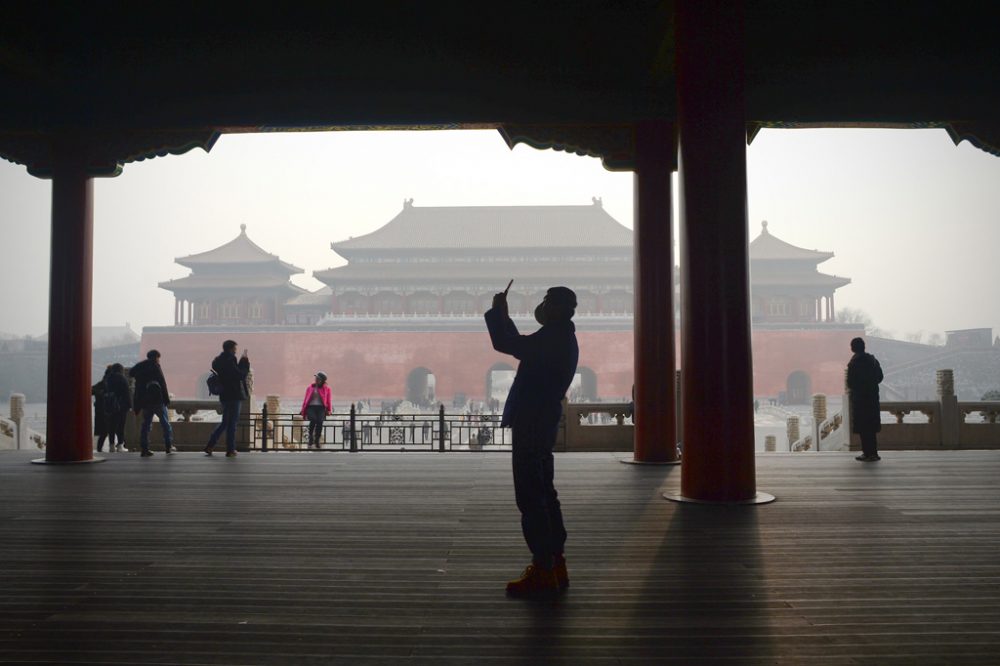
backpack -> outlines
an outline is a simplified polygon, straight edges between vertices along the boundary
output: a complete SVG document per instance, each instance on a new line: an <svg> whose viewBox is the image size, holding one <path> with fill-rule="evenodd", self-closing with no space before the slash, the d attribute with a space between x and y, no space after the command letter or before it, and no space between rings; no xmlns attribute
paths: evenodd
<svg viewBox="0 0 1000 666"><path fill-rule="evenodd" d="M161 385L156 381L150 381L146 386L146 394L145 396L147 405L154 405L163 404L164 400L163 391Z"/></svg>
<svg viewBox="0 0 1000 666"><path fill-rule="evenodd" d="M116 392L112 390L108 383L107 378L103 382L103 394L102 399L104 412L107 414L115 414L121 411L121 406L119 398Z"/></svg>
<svg viewBox="0 0 1000 666"><path fill-rule="evenodd" d="M221 394L221 379L213 368L206 379L206 384L210 395L216 396Z"/></svg>

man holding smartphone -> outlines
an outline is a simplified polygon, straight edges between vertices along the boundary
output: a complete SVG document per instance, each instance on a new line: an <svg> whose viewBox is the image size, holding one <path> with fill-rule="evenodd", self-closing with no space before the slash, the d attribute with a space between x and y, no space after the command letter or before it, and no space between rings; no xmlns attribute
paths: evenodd
<svg viewBox="0 0 1000 666"><path fill-rule="evenodd" d="M512 428L512 463L516 502L521 514L522 533L532 554L532 561L520 578L509 582L506 589L508 595L519 597L553 594L565 589L569 583L564 552L566 534L557 493L554 487L554 446L561 414L561 403L575 375L579 352L572 319L577 303L575 293L567 287L551 287L535 311L535 317L542 327L532 335L521 335L508 314L507 291L496 294L485 318L494 350L516 357L520 362L504 407L501 425Z"/></svg>
<svg viewBox="0 0 1000 666"><path fill-rule="evenodd" d="M207 455L211 457L215 444L224 431L226 435L227 457L236 457L236 429L242 401L249 398L246 380L250 370L250 363L246 350L237 362L237 342L227 339L223 344L223 351L211 363L212 368L218 376L221 388L219 396L223 408L222 421L212 434L204 450Z"/></svg>

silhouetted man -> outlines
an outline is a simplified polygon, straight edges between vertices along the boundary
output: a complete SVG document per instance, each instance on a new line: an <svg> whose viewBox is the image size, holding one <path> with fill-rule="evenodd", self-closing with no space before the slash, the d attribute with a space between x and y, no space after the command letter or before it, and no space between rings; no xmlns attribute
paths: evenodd
<svg viewBox="0 0 1000 666"><path fill-rule="evenodd" d="M577 302L573 291L565 287L552 287L535 310L535 318L543 326L531 335L520 335L508 313L506 292L495 294L492 307L485 316L494 350L516 357L520 362L504 407L501 424L512 428L512 463L516 502L521 514L522 532L532 554L532 561L520 578L509 582L506 589L510 596L527 596L557 592L569 585L564 552L566 536L559 500L553 484L554 470L553 450L561 414L561 403L575 375L579 352L572 319Z"/></svg>
<svg viewBox="0 0 1000 666"><path fill-rule="evenodd" d="M169 394L160 363L161 354L153 348L147 352L146 360L138 363L130 369L129 376L135 380L135 393L133 401L133 410L137 416L142 415L140 434L141 457L148 457L154 455L149 447L149 436L154 416L158 418L162 427L166 454L173 453L174 449L172 445L173 435L167 412L170 401Z"/></svg>
<svg viewBox="0 0 1000 666"><path fill-rule="evenodd" d="M860 461L868 462L881 460L877 450L876 433L881 430L881 420L878 384L883 380L883 373L879 363L873 355L865 352L865 342L859 337L851 340L850 347L854 354L848 364L847 381L850 402L852 431L860 435L863 453L855 458Z"/></svg>
<svg viewBox="0 0 1000 666"><path fill-rule="evenodd" d="M222 351L212 362L212 370L219 376L220 390L219 398L223 408L222 421L212 434L204 450L205 454L211 457L215 445L224 431L226 435L227 457L236 457L236 430L242 401L250 396L245 383L250 370L250 364L247 351L237 361L237 342L227 339L223 344Z"/></svg>

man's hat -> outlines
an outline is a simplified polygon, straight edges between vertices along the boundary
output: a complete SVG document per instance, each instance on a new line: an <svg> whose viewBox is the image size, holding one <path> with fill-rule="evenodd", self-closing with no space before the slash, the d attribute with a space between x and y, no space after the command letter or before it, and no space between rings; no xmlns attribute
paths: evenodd
<svg viewBox="0 0 1000 666"><path fill-rule="evenodd" d="M546 293L546 300L551 303L576 309L577 303L577 299L574 291L564 286L556 286L548 289Z"/></svg>
<svg viewBox="0 0 1000 666"><path fill-rule="evenodd" d="M323 380L323 381L327 380L327 376L326 373L322 371L318 371L314 376L318 379Z"/></svg>

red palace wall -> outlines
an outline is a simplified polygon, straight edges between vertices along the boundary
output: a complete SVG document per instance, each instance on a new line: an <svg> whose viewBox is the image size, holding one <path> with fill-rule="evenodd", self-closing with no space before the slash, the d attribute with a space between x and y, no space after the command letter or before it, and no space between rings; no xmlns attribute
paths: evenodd
<svg viewBox="0 0 1000 666"><path fill-rule="evenodd" d="M493 364L504 363L516 368L517 360L492 350L487 332L382 332L294 331L257 331L220 333L197 331L165 331L143 332L141 352L154 348L162 352L161 362L170 392L179 398L197 397L212 359L221 351L221 342L229 336L249 352L254 374L254 393L259 398L271 393L290 398L302 395L318 369L327 372L335 401L347 402L363 399L399 398L405 395L407 377L412 370L423 366L435 374L437 399L448 404L456 393L464 393L469 399L484 400L487 374ZM630 395L632 382L632 335L630 331L577 333L581 351L579 366L593 369L598 378L598 392L602 396L617 400Z"/></svg>
<svg viewBox="0 0 1000 666"><path fill-rule="evenodd" d="M327 372L336 402L349 402L361 399L399 398L405 395L407 375L416 368L424 367L435 374L437 399L448 404L457 392L477 401L484 399L487 372L496 363L506 363L516 368L516 360L493 351L486 332L367 332L279 330L271 331L221 332L160 329L143 332L141 354L154 347L162 353L161 363L171 392L180 399L199 396L205 375L224 338L233 337L250 355L254 372L254 392L258 399L272 393L289 399L301 395L318 369ZM759 396L775 396L786 389L789 374L801 370L810 376L813 392L841 394L850 338L860 335L860 330L808 330L755 330L753 334L754 393ZM579 364L596 372L598 393L603 399L617 400L630 395L633 381L632 331L582 331L577 333L581 351Z"/></svg>

